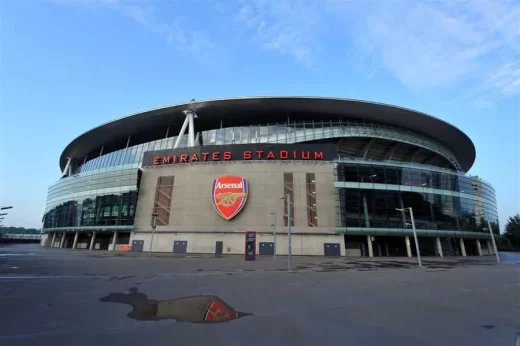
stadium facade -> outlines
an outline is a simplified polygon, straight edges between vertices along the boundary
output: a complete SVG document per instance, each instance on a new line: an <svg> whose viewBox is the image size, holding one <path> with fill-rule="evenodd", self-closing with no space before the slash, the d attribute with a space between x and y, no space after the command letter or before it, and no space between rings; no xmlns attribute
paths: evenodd
<svg viewBox="0 0 520 346"><path fill-rule="evenodd" d="M67 146L60 157L61 179L50 187L43 222L42 246L88 249L188 253L245 254L245 233L256 232L255 245L257 254L287 254L289 224L292 232L292 253L296 255L366 256L416 256L410 214L408 208L412 208L421 254L435 256L492 254L488 225L499 235L495 192L492 186L479 178L466 174L477 156L472 141L459 129L437 118L405 108L356 100L303 97L252 97L190 102L138 113L106 123L79 136Z"/></svg>

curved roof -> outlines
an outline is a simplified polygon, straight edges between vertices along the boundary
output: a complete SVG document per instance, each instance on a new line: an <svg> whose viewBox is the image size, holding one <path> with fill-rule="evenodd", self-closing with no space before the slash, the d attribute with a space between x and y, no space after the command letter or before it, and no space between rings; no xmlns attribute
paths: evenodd
<svg viewBox="0 0 520 346"><path fill-rule="evenodd" d="M104 154L126 147L128 136L132 136L131 145L142 143L163 137L168 126L170 135L179 133L185 117L183 111L189 109L194 111L200 116L196 123L196 132L219 128L222 120L224 127L256 125L266 123L285 122L288 117L291 121L306 120L320 120L317 114L330 119L355 118L389 124L407 129L430 137L440 142L452 151L465 172L469 170L474 162L476 154L474 145L467 135L451 124L427 114L396 106L358 100L316 97L246 97L242 98L219 99L202 101L194 101L140 112L105 123L82 134L69 143L60 157L60 166L63 171L68 158L81 159L104 146Z"/></svg>

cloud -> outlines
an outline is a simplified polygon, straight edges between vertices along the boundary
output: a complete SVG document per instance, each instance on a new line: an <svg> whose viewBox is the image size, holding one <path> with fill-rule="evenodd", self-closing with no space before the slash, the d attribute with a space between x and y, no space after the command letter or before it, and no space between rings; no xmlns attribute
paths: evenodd
<svg viewBox="0 0 520 346"><path fill-rule="evenodd" d="M520 3L516 0L481 0L467 1L437 0L432 1L398 0L387 1L293 0L276 1L262 0L244 0L234 12L235 21L243 26L267 49L273 49L290 56L298 62L309 66L318 63L326 64L331 54L340 47L349 52L345 56L354 69L366 70L367 79L380 71L386 71L411 90L422 91L435 89L444 90L455 90L467 100L481 100L473 103L480 106L491 106L497 99L518 95L520 79Z"/></svg>
<svg viewBox="0 0 520 346"><path fill-rule="evenodd" d="M516 1L459 1L443 0L418 2L394 0L396 1L377 2L377 6L360 7L357 2L329 2L329 6L342 17L351 19L344 30L361 56L372 56L379 66L392 74L405 86L413 90L436 89L458 90L468 88L461 93L466 100L475 99L475 105L488 107L497 99L519 94L520 82L520 3Z"/></svg>
<svg viewBox="0 0 520 346"><path fill-rule="evenodd" d="M144 27L163 36L180 50L203 64L214 62L216 56L240 51L237 38L255 43L263 49L281 54L306 67L327 66L330 62L343 64L345 69L334 73L346 73L353 70L364 73L367 79L383 72L392 76L408 89L420 92L445 92L451 100L467 102L477 107L490 107L500 99L518 96L520 89L520 2L516 0L434 0L428 1L402 0L382 1L374 0L358 1L336 0L232 0L224 1L208 0L174 1L175 5L191 5L190 17L208 9L212 11L207 18L218 19L218 24L233 28L227 37L216 37L212 24L204 22L204 27L195 30L192 26L195 21L187 22L180 15L163 21L156 2L145 0L52 0L56 2L90 6L101 6L119 11Z"/></svg>
<svg viewBox="0 0 520 346"><path fill-rule="evenodd" d="M50 0L56 3L88 7L98 7L110 9L118 12L130 18L147 29L166 38L167 41L175 45L178 50L188 55L198 62L202 64L212 65L218 61L218 57L222 57L225 55L213 41L208 34L202 31L191 29L189 24L185 22L181 16L175 16L166 20L160 19L157 8L152 1L144 0ZM169 4L176 3L174 0L170 0Z"/></svg>
<svg viewBox="0 0 520 346"><path fill-rule="evenodd" d="M320 2L299 0L295 1L280 1L256 0L241 3L233 17L236 22L245 26L262 45L265 49L277 51L283 55L287 55L293 58L298 62L310 66L316 61L319 48L318 39L321 19L319 10Z"/></svg>

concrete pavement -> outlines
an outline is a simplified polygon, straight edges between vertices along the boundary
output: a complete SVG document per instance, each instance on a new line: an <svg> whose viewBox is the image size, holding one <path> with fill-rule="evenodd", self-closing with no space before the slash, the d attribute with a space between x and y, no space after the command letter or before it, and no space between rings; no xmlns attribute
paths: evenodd
<svg viewBox="0 0 520 346"><path fill-rule="evenodd" d="M143 345L266 345L443 345L514 345L520 329L520 313L518 295L520 288L520 266L493 263L493 257L424 259L425 268L417 268L413 259L400 258L376 259L359 259L303 257L293 257L295 272L287 273L284 259L263 258L253 263L246 263L239 257L209 258L205 256L182 258L82 251L42 248L37 245L0 246L0 345ZM179 322L179 311L199 308L197 303L184 304L182 297L216 297L235 311L247 312L251 315L221 323L208 324ZM170 316L159 302L166 302L176 313L175 318L140 320L128 317L132 310L132 305L108 301L113 296L146 296L144 307L153 315Z"/></svg>

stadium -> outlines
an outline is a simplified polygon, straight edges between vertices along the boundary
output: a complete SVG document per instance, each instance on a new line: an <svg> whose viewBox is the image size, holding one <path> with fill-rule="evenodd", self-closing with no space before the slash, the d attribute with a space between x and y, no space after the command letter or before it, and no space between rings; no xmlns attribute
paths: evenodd
<svg viewBox="0 0 520 346"><path fill-rule="evenodd" d="M498 235L499 231L495 192L491 185L478 177L467 175L476 158L476 150L470 138L457 128L441 120L423 113L395 106L356 100L310 97L251 97L196 101L141 112L103 124L77 137L64 150L59 160L62 177L49 188L43 223L42 246L92 250L168 252L178 254L245 254L246 235L258 255L287 254L290 228L292 255L347 256L417 256L413 233L415 227L421 256L464 256L493 254L489 227Z"/></svg>

